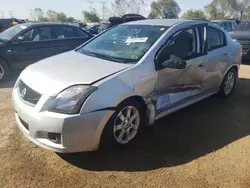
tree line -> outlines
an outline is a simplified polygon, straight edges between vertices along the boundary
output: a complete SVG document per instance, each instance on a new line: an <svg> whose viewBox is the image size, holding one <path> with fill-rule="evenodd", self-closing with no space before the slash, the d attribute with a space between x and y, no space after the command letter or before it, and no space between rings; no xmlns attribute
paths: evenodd
<svg viewBox="0 0 250 188"><path fill-rule="evenodd" d="M186 19L207 19L211 20L230 19L238 19L240 20L245 19L249 19L250 17L250 0L214 0L203 8L205 9L203 10L199 10L189 9L188 11L183 14L181 18ZM149 16L149 18L179 18L179 15L181 11L181 9L177 2L174 0L157 0L152 2L151 6L151 10Z"/></svg>
<svg viewBox="0 0 250 188"><path fill-rule="evenodd" d="M65 13L61 12L59 13L53 10L48 10L45 12L40 8L36 8L36 10L35 8L33 12L34 14L32 16L34 20L39 21L49 21L54 22L58 21L65 22L73 22L75 19L72 17L67 17L67 15Z"/></svg>
<svg viewBox="0 0 250 188"><path fill-rule="evenodd" d="M211 20L228 19L250 19L250 0L212 0L212 2L205 6L203 10L199 10L191 9L187 10L180 18L187 19L207 19ZM145 8L150 6L150 12L147 18L163 18L174 19L179 18L181 11L179 4L174 0L154 0L150 5L146 4L147 0L114 0L111 7L112 16L121 16L125 14L132 13L141 14L145 12ZM42 21L54 21L71 22L75 20L73 17L67 17L66 13L61 12L59 13L52 10L49 10L45 12L39 8L34 9L35 20ZM100 22L101 19L99 18L96 9L82 11L83 18L85 22Z"/></svg>

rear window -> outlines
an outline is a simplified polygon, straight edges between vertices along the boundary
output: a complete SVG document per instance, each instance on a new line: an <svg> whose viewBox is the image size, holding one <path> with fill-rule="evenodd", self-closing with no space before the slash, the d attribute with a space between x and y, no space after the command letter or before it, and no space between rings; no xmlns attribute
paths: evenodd
<svg viewBox="0 0 250 188"><path fill-rule="evenodd" d="M213 27L208 27L207 32L207 39L208 47L208 51L212 51L212 50L220 48L226 45L226 38L223 32Z"/></svg>
<svg viewBox="0 0 250 188"><path fill-rule="evenodd" d="M53 29L54 33L54 37L52 38L57 39L66 39L73 38L82 37L86 37L88 36L84 33L75 28L71 27L63 26L61 27L54 27Z"/></svg>

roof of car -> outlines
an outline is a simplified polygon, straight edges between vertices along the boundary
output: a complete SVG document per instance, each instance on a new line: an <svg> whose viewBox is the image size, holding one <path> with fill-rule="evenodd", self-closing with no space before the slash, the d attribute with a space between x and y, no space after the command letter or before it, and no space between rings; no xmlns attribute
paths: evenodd
<svg viewBox="0 0 250 188"><path fill-rule="evenodd" d="M170 27L176 24L185 23L185 22L188 23L198 24L199 23L207 23L207 21L195 20L190 20L174 19L145 19L147 20L142 20L130 22L124 23L124 25L148 25L161 26L165 26Z"/></svg>
<svg viewBox="0 0 250 188"><path fill-rule="evenodd" d="M211 22L235 22L235 20L232 20L229 19L225 20L211 20Z"/></svg>
<svg viewBox="0 0 250 188"><path fill-rule="evenodd" d="M51 25L64 25L69 26L73 26L75 25L70 25L66 23L52 22L29 22L27 23L20 24L18 25L23 25L28 27L32 26L36 26Z"/></svg>

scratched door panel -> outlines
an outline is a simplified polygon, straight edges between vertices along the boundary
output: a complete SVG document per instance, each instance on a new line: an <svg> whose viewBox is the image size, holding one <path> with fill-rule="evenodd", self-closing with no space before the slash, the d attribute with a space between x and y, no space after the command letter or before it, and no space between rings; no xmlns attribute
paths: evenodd
<svg viewBox="0 0 250 188"><path fill-rule="evenodd" d="M158 74L157 90L157 94L156 111L166 107L170 105L174 105L174 104L189 98L205 92L204 84L204 80L206 73L206 67L199 68L200 64L206 63L203 57L199 57L194 59L187 61L187 65L185 69L180 70L167 68L160 70Z"/></svg>

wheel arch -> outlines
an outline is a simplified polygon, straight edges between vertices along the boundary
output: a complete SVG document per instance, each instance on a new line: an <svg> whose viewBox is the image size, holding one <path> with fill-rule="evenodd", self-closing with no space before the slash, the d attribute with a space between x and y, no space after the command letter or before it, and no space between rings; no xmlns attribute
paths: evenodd
<svg viewBox="0 0 250 188"><path fill-rule="evenodd" d="M142 96L130 94L125 94L122 98L122 100L116 101L116 107L112 110L107 111L106 115L105 116L100 123L96 132L95 137L95 143L93 147L94 149L98 149L100 145L101 138L105 127L107 124L109 120L115 112L116 108L123 103L129 100L133 100L137 101L144 109L146 114L147 104L145 100Z"/></svg>
<svg viewBox="0 0 250 188"><path fill-rule="evenodd" d="M11 69L11 67L9 63L5 57L4 59L1 55L0 57L0 61L3 61L9 69L10 71Z"/></svg>
<svg viewBox="0 0 250 188"><path fill-rule="evenodd" d="M228 68L225 72L224 74L220 85L222 84L224 79L225 79L225 77L230 70L233 69L236 71L237 76L238 78L239 72L239 65L234 64L229 67Z"/></svg>

